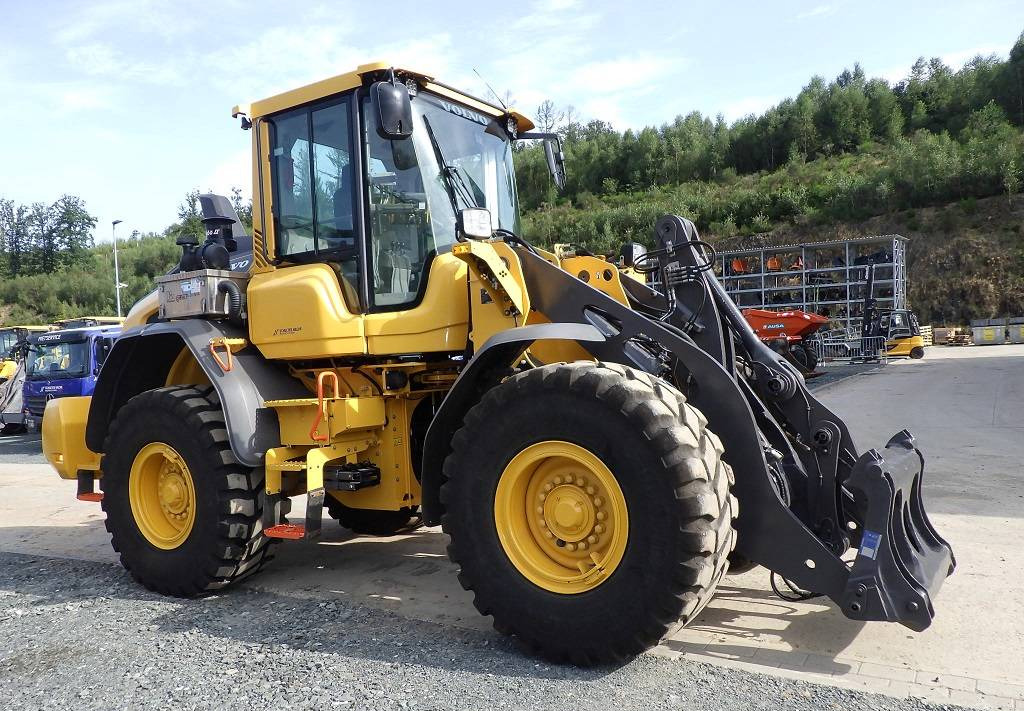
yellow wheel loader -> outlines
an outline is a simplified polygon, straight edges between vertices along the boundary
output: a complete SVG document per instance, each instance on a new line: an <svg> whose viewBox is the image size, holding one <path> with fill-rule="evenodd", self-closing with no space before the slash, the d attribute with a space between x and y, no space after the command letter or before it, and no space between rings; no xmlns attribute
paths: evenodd
<svg viewBox="0 0 1024 711"><path fill-rule="evenodd" d="M712 254L689 221L669 215L654 226L655 246L629 265L664 286L657 291L582 249L541 250L521 238L513 161L517 141L541 139L555 183L564 183L564 161L557 135L533 133L529 119L451 88L431 76L378 63L233 110L252 139L254 208L250 258L237 222L221 197L202 199L206 239L181 238L182 261L129 315L89 398L64 398L48 404L42 427L45 454L63 478L77 479L80 499L100 500L121 562L143 586L169 595L193 596L224 587L261 567L270 542L318 536L325 507L346 526L380 535L438 523L450 537L449 553L481 613L546 657L585 665L627 659L699 614L728 570L761 564L799 588L828 596L852 619L894 621L922 631L934 616L933 599L954 564L951 549L930 524L922 501L922 459L909 432L898 433L884 448L859 453L844 422L809 394L798 371L760 342L712 274ZM291 497L306 495L305 512L289 519Z"/></svg>
<svg viewBox="0 0 1024 711"><path fill-rule="evenodd" d="M15 434L25 432L26 428L23 404L22 391L26 376L26 361L29 349L29 338L33 335L54 330L49 326L27 325L0 329L0 434Z"/></svg>

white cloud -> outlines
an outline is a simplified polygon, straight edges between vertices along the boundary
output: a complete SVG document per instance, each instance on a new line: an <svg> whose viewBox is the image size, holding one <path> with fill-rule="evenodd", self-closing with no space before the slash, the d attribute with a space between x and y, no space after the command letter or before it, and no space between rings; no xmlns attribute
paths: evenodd
<svg viewBox="0 0 1024 711"><path fill-rule="evenodd" d="M961 69L964 65L979 55L986 57L993 54L1001 57L1006 48L993 45L984 45L967 49L950 52L940 55L940 59L954 71ZM879 76L893 85L907 78L917 57L915 57L904 64L891 66L876 73L871 73L871 76Z"/></svg>
<svg viewBox="0 0 1024 711"><path fill-rule="evenodd" d="M207 175L198 183L204 190L209 189L215 193L230 196L232 188L240 188L245 199L251 198L252 173L251 160L251 148L247 147L235 152L213 167Z"/></svg>
<svg viewBox="0 0 1024 711"><path fill-rule="evenodd" d="M796 17L796 19L801 20L830 15L835 12L836 8L831 5L826 5L822 4L816 6L810 10L799 13Z"/></svg>
<svg viewBox="0 0 1024 711"><path fill-rule="evenodd" d="M610 93L632 88L643 88L665 76L669 70L682 68L680 61L666 62L664 57L636 55L632 56L594 62L583 65L571 72L571 82L586 93Z"/></svg>
<svg viewBox="0 0 1024 711"><path fill-rule="evenodd" d="M209 6L195 0L179 0L173 3L162 0L101 0L82 4L77 10L69 8L58 13L52 13L52 29L48 36L55 44L67 47L78 45L99 35L116 36L123 41L140 36L167 42L191 35L200 30L199 19Z"/></svg>
<svg viewBox="0 0 1024 711"><path fill-rule="evenodd" d="M86 75L112 77L120 81L131 80L161 85L180 85L184 81L179 69L182 64L181 59L169 59L162 62L144 61L128 57L122 52L108 44L100 42L92 42L85 44L68 47L66 57L71 68Z"/></svg>
<svg viewBox="0 0 1024 711"><path fill-rule="evenodd" d="M617 129L621 130L630 126L623 112L622 101L615 97L594 97L583 101L580 110L585 116L607 122Z"/></svg>
<svg viewBox="0 0 1024 711"><path fill-rule="evenodd" d="M1002 55L1005 50L1005 47L990 45L987 45L964 50L948 53L941 56L942 61L956 71L961 68L969 61L980 55L984 57L991 55Z"/></svg>
<svg viewBox="0 0 1024 711"><path fill-rule="evenodd" d="M580 0L536 0L531 6L530 10L516 19L510 26L510 30L542 30L554 28L561 28L571 31L571 25L565 21L572 19L574 22L581 18L569 18L568 13L581 7Z"/></svg>
<svg viewBox="0 0 1024 711"><path fill-rule="evenodd" d="M729 123L750 115L758 115L762 113L772 106L778 103L779 99L775 97L759 96L750 96L727 104L719 111Z"/></svg>
<svg viewBox="0 0 1024 711"><path fill-rule="evenodd" d="M90 85L81 85L63 88L55 87L49 98L56 104L55 109L65 112L74 112L87 110L104 109L109 107L113 104L109 91L101 87Z"/></svg>

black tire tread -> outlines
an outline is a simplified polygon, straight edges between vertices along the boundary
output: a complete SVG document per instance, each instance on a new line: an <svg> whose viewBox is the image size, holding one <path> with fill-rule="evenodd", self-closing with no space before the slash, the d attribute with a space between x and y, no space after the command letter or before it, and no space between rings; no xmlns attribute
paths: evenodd
<svg viewBox="0 0 1024 711"><path fill-rule="evenodd" d="M125 533L112 523L106 496L101 504L106 515L105 526L111 537L112 546L120 555L121 562L137 582L157 593L180 597L190 597L219 590L257 572L271 558L268 554L272 541L262 534L262 515L261 495L264 485L263 469L249 469L236 461L229 446L225 421L219 400L212 386L175 385L147 391L132 398L121 409L111 425L104 443L104 456L101 468L105 473L99 480L103 489L122 484L111 480L107 465L112 452L116 452L121 432L127 422L139 412L153 408L169 407L187 429L203 444L208 460L220 464L210 470L191 474L216 478L219 513L216 538L207 544L207 554L195 561L194 572L188 579L171 580L143 575L133 564L132 558L123 552L121 538Z"/></svg>
<svg viewBox="0 0 1024 711"><path fill-rule="evenodd" d="M441 524L452 540L448 547L449 558L460 567L459 580L464 588L474 592L474 604L482 614L495 614L493 601L482 599L473 581L472 561L465 560L460 546L461 536L468 535L452 517L450 504L459 494L462 478L474 475L461 469L460 462L473 446L475 428L486 427L488 418L514 399L529 397L539 389L567 388L614 407L639 428L662 461L666 475L671 476L679 525L674 551L675 569L667 575L665 589L660 591L659 603L648 608L631 639L586 646L579 640L550 639L534 632L520 620L495 618L495 628L504 634L515 635L531 649L554 661L585 665L623 661L654 645L670 633L693 620L712 597L716 586L728 570L728 556L736 544L732 520L737 514L736 501L729 491L734 478L731 469L722 459L722 443L707 427L707 420L677 389L646 373L614 363L584 361L539 367L515 375L491 390L467 414L463 427L453 436L452 453L445 462L441 498L446 508Z"/></svg>

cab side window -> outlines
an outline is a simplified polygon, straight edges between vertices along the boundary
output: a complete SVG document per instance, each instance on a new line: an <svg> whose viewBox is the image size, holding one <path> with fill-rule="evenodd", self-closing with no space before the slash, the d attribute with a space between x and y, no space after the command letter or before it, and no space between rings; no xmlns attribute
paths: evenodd
<svg viewBox="0 0 1024 711"><path fill-rule="evenodd" d="M370 263L373 305L378 309L393 310L407 307L416 301L430 261L436 253L435 243L420 165L411 139L390 141L380 137L367 121L365 136L367 161L365 178L369 188ZM364 102L364 117L368 113Z"/></svg>
<svg viewBox="0 0 1024 711"><path fill-rule="evenodd" d="M272 158L274 186L274 217L278 256L283 258L314 251L314 236L312 174L312 167L310 159L310 132L308 111L280 116L271 122L272 140Z"/></svg>
<svg viewBox="0 0 1024 711"><path fill-rule="evenodd" d="M296 262L326 262L335 269L350 305L358 289L358 247L353 216L355 185L351 163L352 141L349 99L345 98L320 105L278 114L270 119L272 177L273 181L274 221L278 259Z"/></svg>

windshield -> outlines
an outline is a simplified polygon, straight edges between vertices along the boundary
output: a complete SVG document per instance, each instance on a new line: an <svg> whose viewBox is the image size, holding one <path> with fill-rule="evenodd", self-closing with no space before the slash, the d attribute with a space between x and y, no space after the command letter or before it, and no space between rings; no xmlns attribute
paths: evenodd
<svg viewBox="0 0 1024 711"><path fill-rule="evenodd" d="M519 232L519 215L514 176L511 141L489 116L423 92L412 98L414 131L410 139L392 142L378 136L367 100L363 105L367 159L367 181L370 187L371 256L374 303L377 307L396 308L413 303L421 292L429 262L441 249L455 242L455 210L480 206L489 209L493 227ZM454 183L454 205L447 181Z"/></svg>
<svg viewBox="0 0 1024 711"><path fill-rule="evenodd" d="M53 343L37 343L32 345L27 361L28 365L27 377L36 380L83 377L87 373L89 364L89 348L87 340Z"/></svg>
<svg viewBox="0 0 1024 711"><path fill-rule="evenodd" d="M0 357L6 358L10 357L12 351L18 340L18 332L11 330L0 332Z"/></svg>

